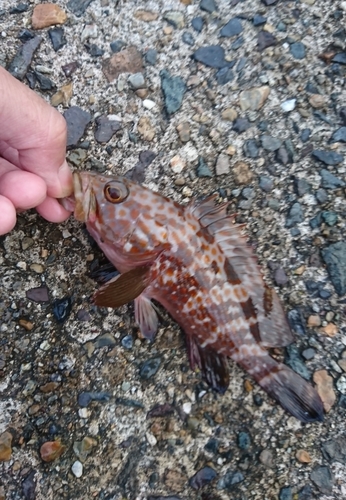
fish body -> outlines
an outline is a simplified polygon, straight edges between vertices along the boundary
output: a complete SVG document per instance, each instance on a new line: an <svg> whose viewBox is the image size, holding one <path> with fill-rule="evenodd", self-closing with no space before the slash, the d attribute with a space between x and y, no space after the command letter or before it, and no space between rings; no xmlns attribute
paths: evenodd
<svg viewBox="0 0 346 500"><path fill-rule="evenodd" d="M166 308L185 333L191 368L199 367L205 379L212 388L222 393L227 389L229 383L228 362L227 358L231 358L246 370L266 392L279 402L288 412L304 422L323 420L323 407L319 396L313 387L288 367L272 358L266 348L286 346L292 342L293 338L276 292L265 283L252 251L231 216L226 214L227 204L216 205L214 196L182 206L172 200L121 177L110 177L88 172L74 174L75 218L86 223L88 230L108 258L121 273L97 291L94 300L97 305L115 307L134 300L136 320L144 337L153 339L158 326L158 318L151 300L154 299Z"/></svg>

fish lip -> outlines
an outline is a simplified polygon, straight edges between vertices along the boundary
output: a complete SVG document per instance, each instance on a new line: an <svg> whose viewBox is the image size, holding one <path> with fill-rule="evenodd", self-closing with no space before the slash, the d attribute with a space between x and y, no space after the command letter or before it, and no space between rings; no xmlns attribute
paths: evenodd
<svg viewBox="0 0 346 500"><path fill-rule="evenodd" d="M94 219L96 210L96 203L95 196L93 192L89 177L78 172L73 172L73 181L75 202L74 215L77 220L83 222L87 222Z"/></svg>

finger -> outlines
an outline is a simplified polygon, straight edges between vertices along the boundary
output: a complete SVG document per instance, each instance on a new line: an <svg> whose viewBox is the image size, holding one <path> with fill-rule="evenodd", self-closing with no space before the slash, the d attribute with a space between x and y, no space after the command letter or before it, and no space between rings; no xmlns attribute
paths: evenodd
<svg viewBox="0 0 346 500"><path fill-rule="evenodd" d="M0 195L0 235L4 235L13 229L16 223L16 210L13 204L5 197Z"/></svg>
<svg viewBox="0 0 346 500"><path fill-rule="evenodd" d="M57 223L65 221L71 214L71 212L67 211L56 199L47 197L40 205L36 207L37 212L44 218L49 221Z"/></svg>
<svg viewBox="0 0 346 500"><path fill-rule="evenodd" d="M44 179L47 185L49 196L60 197L68 196L72 191L72 177L65 159L66 149L66 136L67 132L65 120L59 112L49 105L34 92L14 78L0 66L0 93L1 97L0 108L0 137L12 148L18 151L18 162L17 166L38 175Z"/></svg>
<svg viewBox="0 0 346 500"><path fill-rule="evenodd" d="M47 188L46 184L42 178L29 172L18 170L12 170L2 175L0 185L0 194L10 200L16 209L26 210L35 207L43 202L46 197Z"/></svg>

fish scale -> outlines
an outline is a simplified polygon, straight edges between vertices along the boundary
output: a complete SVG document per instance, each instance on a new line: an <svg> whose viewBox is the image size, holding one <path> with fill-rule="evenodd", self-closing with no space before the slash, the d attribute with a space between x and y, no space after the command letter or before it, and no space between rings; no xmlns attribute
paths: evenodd
<svg viewBox="0 0 346 500"><path fill-rule="evenodd" d="M201 201L194 200L185 207L161 195L121 177L110 177L88 172L74 173L74 200L65 200L65 206L72 202L76 218L86 223L87 228L105 254L121 274L111 279L96 292L93 300L97 306L118 307L130 301L135 300L135 318L144 337L153 339L158 327L158 319L152 298L164 306L185 332L191 369L199 367L205 379L213 389L223 393L229 385L228 358L232 358L250 374L268 394L278 401L287 411L304 422L323 420L323 407L320 397L311 385L288 367L272 358L265 347L284 347L294 340L276 292L265 283L252 250L234 222L234 217L227 214L227 203L216 205L216 195L211 196Z"/></svg>

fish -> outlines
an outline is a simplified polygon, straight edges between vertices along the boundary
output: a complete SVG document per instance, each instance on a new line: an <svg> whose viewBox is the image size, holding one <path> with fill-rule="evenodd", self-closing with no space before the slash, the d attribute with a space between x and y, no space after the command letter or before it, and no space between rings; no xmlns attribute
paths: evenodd
<svg viewBox="0 0 346 500"><path fill-rule="evenodd" d="M171 199L120 176L109 176L91 172L75 172L73 176L74 196L63 203L66 208L73 209L75 218L86 224L87 229L105 255L120 273L101 286L92 299L97 306L117 308L134 300L135 320L144 338L153 340L159 326L156 301L164 307L185 333L189 360L192 370L199 368L204 379L213 390L223 394L229 386L229 357L239 365L275 400L290 414L305 423L323 420L323 404L315 388L289 367L273 358L267 349L288 346L294 339L277 293L265 281L254 253L241 230L235 223L235 217L227 213L228 202L217 204L217 194L202 199L194 199L184 206Z"/></svg>

